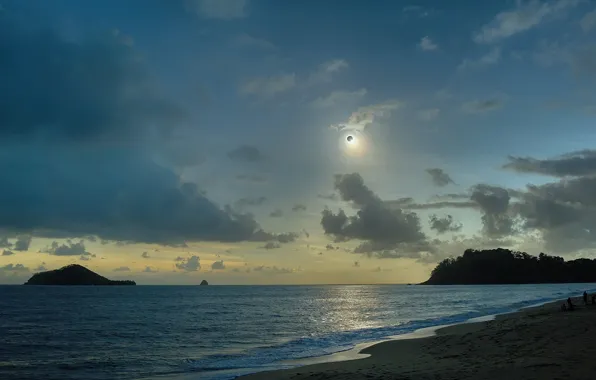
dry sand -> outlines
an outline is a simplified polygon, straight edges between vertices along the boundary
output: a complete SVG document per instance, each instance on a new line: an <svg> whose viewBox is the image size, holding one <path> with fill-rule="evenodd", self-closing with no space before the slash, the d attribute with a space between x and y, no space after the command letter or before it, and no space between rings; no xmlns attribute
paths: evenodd
<svg viewBox="0 0 596 380"><path fill-rule="evenodd" d="M364 349L362 353L372 355L364 359L311 365L287 370L265 372L239 377L238 380L315 380L329 380L389 379L394 380L485 379L530 380L535 379L596 380L596 305L583 306L579 297L574 302L579 307L571 312L560 312L560 301L510 314L499 316L493 321L456 325L438 330L436 336L419 339L389 341L380 343Z"/></svg>

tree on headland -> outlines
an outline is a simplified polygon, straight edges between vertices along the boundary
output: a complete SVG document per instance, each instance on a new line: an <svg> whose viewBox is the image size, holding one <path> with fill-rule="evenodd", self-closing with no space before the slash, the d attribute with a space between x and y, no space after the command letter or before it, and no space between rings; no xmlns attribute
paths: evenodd
<svg viewBox="0 0 596 380"><path fill-rule="evenodd" d="M448 258L440 262L433 270L429 279L422 284L430 285L511 284L546 283L571 283L596 282L596 259L580 259L565 261L562 257L552 256L541 253L537 257L521 252L500 248L489 250L481 250L467 249L462 256L455 258Z"/></svg>

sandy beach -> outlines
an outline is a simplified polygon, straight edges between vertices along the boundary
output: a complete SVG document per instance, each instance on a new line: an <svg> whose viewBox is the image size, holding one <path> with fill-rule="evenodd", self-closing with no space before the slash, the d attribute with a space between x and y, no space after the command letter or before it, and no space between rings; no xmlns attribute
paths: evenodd
<svg viewBox="0 0 596 380"><path fill-rule="evenodd" d="M371 355L365 359L317 364L286 370L265 372L239 377L240 380L303 379L339 380L378 379L404 380L409 379L451 379L455 380L470 379L528 379L596 379L596 304L584 307L580 297L573 300L577 306L576 310L569 312L559 311L563 300L501 316L491 321L457 325L439 329L436 336L418 339L387 341L365 348L361 353Z"/></svg>

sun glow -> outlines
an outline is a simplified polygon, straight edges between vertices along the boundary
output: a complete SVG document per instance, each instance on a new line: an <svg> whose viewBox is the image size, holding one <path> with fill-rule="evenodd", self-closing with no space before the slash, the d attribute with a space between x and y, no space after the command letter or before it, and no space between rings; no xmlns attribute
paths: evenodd
<svg viewBox="0 0 596 380"><path fill-rule="evenodd" d="M367 138L365 134L359 131L355 130L351 130L349 131L344 131L341 135L339 143L340 143L340 149L344 155L351 157L361 157L365 155L367 151L368 146L368 142Z"/></svg>

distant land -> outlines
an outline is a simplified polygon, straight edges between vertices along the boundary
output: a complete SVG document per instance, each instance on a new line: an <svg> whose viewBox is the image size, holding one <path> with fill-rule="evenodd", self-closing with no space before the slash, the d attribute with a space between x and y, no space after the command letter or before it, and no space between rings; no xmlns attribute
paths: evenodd
<svg viewBox="0 0 596 380"><path fill-rule="evenodd" d="M562 257L550 256L543 253L536 257L523 252L513 251L506 249L499 248L491 250L479 250L469 249L465 251L463 255L456 258L448 258L439 263L432 272L430 278L420 285L473 285L496 284L526 284L549 283L583 283L596 282L596 260L582 258L569 261L565 261Z"/></svg>
<svg viewBox="0 0 596 380"><path fill-rule="evenodd" d="M207 281L206 280L202 280L200 284L200 286L204 286L209 285Z"/></svg>
<svg viewBox="0 0 596 380"><path fill-rule="evenodd" d="M90 270L83 266L76 264L72 264L58 269L34 274L24 285L96 285L100 286L107 285L137 285L134 281L127 280L121 281L110 280Z"/></svg>

